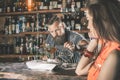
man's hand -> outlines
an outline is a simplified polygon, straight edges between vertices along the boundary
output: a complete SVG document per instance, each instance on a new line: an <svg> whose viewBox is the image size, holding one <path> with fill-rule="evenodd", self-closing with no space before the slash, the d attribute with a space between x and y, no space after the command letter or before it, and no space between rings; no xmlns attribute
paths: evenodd
<svg viewBox="0 0 120 80"><path fill-rule="evenodd" d="M71 42L65 42L64 45L64 47L70 49L72 51L76 50L75 49L75 45Z"/></svg>

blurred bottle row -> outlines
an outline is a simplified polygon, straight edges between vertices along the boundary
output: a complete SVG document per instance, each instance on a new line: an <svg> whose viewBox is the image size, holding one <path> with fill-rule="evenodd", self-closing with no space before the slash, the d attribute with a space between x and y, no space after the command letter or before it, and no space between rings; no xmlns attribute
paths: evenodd
<svg viewBox="0 0 120 80"><path fill-rule="evenodd" d="M13 38L13 43L11 44L7 43L9 44L6 43L0 44L0 53L5 54L40 54L41 51L43 55L44 51L43 53L43 43L46 36L44 35L27 35L23 37L19 36Z"/></svg>
<svg viewBox="0 0 120 80"><path fill-rule="evenodd" d="M73 12L81 10L79 9L85 6L85 0L0 0L0 12L8 13L9 12L17 12L32 11L43 10L43 9L47 10L56 9L61 9L61 12Z"/></svg>
<svg viewBox="0 0 120 80"><path fill-rule="evenodd" d="M7 34L14 34L22 32L34 32L43 31L47 31L47 25L46 25L47 23L50 19L52 15L53 14L40 14L36 15L30 15L14 16L9 16L5 18L5 21L3 31L0 33ZM61 18L65 23L66 24L68 29L73 30L80 30L84 28L82 24L81 25L81 20L84 15L84 13L80 12L81 13L69 14L64 14Z"/></svg>

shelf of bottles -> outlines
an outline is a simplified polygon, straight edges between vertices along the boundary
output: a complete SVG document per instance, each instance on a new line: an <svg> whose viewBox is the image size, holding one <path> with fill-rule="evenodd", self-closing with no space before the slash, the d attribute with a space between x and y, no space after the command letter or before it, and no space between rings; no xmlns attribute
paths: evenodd
<svg viewBox="0 0 120 80"><path fill-rule="evenodd" d="M33 2L32 3L30 9L29 8L27 1L30 1L28 0L1 0L0 3L0 16L5 16L5 20L4 27L2 31L0 31L0 37L6 39L0 45L0 55L15 54L15 55L19 54L24 55L29 55L42 54L44 50L43 45L48 33L47 30L47 23L50 19L53 14L63 14L60 17L65 23L67 27L66 28L74 31L78 31L80 33L87 33L88 31L85 26L81 22L81 20L84 16L84 12L79 9L83 8L85 6L84 3L85 0L29 0Z"/></svg>
<svg viewBox="0 0 120 80"><path fill-rule="evenodd" d="M0 0L0 16L5 15L14 15L29 14L34 14L39 12L40 13L44 13L48 12L53 13L57 12L55 13L62 12L79 12L81 8L83 8L85 5L85 0Z"/></svg>

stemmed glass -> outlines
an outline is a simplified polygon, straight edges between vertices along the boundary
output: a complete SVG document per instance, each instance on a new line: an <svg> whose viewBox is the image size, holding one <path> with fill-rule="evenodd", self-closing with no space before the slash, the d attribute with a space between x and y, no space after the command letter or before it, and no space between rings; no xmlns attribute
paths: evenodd
<svg viewBox="0 0 120 80"><path fill-rule="evenodd" d="M49 57L47 58L53 59L54 58L54 54L56 50L56 48L52 46L49 45L51 44L45 44L44 48L45 50L45 54Z"/></svg>

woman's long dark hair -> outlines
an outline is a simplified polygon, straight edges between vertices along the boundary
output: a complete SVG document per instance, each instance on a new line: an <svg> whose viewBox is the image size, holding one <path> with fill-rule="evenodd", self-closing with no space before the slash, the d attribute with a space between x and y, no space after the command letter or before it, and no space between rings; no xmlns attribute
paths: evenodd
<svg viewBox="0 0 120 80"><path fill-rule="evenodd" d="M96 31L100 39L101 38L102 38L109 41L114 41L118 43L120 43L120 5L118 1L116 0L90 0L87 5L87 9L88 9L90 15L92 15L93 19L93 24Z"/></svg>

